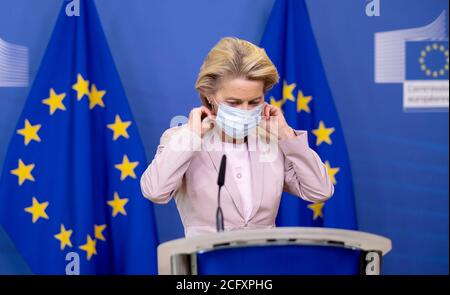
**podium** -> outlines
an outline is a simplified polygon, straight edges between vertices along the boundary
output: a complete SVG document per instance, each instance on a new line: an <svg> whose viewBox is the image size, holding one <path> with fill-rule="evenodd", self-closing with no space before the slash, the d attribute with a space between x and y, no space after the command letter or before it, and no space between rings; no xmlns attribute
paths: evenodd
<svg viewBox="0 0 450 295"><path fill-rule="evenodd" d="M349 230L326 228L292 227L280 227L269 229L262 229L240 230L207 234L165 242L158 247L158 274L188 275L277 275L281 274L292 275L381 275L381 267L382 257L392 249L391 240L381 236L364 232Z"/></svg>

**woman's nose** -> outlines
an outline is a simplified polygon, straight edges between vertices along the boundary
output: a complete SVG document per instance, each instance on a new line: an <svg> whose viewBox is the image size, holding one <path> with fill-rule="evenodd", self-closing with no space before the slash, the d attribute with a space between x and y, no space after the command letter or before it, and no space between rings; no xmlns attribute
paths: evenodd
<svg viewBox="0 0 450 295"><path fill-rule="evenodd" d="M250 104L246 103L244 103L240 105L239 108L243 110L250 110L251 108Z"/></svg>

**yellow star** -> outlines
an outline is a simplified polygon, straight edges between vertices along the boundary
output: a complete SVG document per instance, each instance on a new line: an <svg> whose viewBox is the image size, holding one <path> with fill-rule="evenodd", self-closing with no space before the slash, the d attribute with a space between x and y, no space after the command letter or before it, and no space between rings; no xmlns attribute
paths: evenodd
<svg viewBox="0 0 450 295"><path fill-rule="evenodd" d="M293 94L293 91L296 86L296 83L289 84L288 85L286 81L284 81L283 86L283 100L290 99L288 100L295 101L295 98Z"/></svg>
<svg viewBox="0 0 450 295"><path fill-rule="evenodd" d="M325 164L326 167L329 175L330 179L335 186L337 182L335 176L339 171L341 169L338 167L332 168L330 165L329 161L326 161Z"/></svg>
<svg viewBox="0 0 450 295"><path fill-rule="evenodd" d="M270 97L270 104L280 108L282 108L283 104L284 106L285 100L286 99L277 100L279 101L275 100L275 98L274 97Z"/></svg>
<svg viewBox="0 0 450 295"><path fill-rule="evenodd" d="M42 103L48 105L49 109L50 115L53 115L57 109L59 109L65 111L66 109L63 103L63 101L66 95L66 93L56 94L56 93L52 87L50 90L50 94L48 98L42 100Z"/></svg>
<svg viewBox="0 0 450 295"><path fill-rule="evenodd" d="M33 181L35 180L31 172L34 168L36 164L33 164L25 165L21 159L19 159L18 162L18 166L16 169L10 170L11 174L18 176L18 183L20 187L26 180Z"/></svg>
<svg viewBox="0 0 450 295"><path fill-rule="evenodd" d="M335 130L336 129L332 127L330 128L326 128L323 121L321 121L320 120L318 129L317 129L312 130L312 133L316 135L317 139L316 141L316 145L318 146L323 142L325 142L331 145L332 143L330 136Z"/></svg>
<svg viewBox="0 0 450 295"><path fill-rule="evenodd" d="M128 135L127 128L133 123L130 121L122 121L119 115L116 115L115 118L115 122L106 126L110 129L113 130L114 134L113 135L113 140L115 140L121 136L128 139L129 137L129 133Z"/></svg>
<svg viewBox="0 0 450 295"><path fill-rule="evenodd" d="M39 203L35 197L33 197L32 200L32 206L25 208L24 210L29 213L32 214L32 222L35 223L36 223L39 218L49 219L49 218L45 211L49 204L49 202L47 202Z"/></svg>
<svg viewBox="0 0 450 295"><path fill-rule="evenodd" d="M103 232L106 227L106 224L102 224L104 225L94 225L94 229L95 235L94 233L95 238L102 241L106 241L105 236L104 238Z"/></svg>
<svg viewBox="0 0 450 295"><path fill-rule="evenodd" d="M114 165L116 169L117 169L121 171L121 178L119 178L123 181L127 176L133 177L131 178L136 178L136 176L134 170L138 165L139 163L138 161L134 162L130 162L126 154L125 156L124 154L122 163Z"/></svg>
<svg viewBox="0 0 450 295"><path fill-rule="evenodd" d="M25 119L25 124L24 128L17 130L17 134L24 136L24 143L27 147L31 140L36 140L34 141L40 142L41 140L38 134L38 132L41 128L41 124L31 125L31 124L28 119Z"/></svg>
<svg viewBox="0 0 450 295"><path fill-rule="evenodd" d="M107 201L107 204L113 208L113 211L112 216L115 217L120 213L125 216L127 215L126 211L124 207L128 202L128 199L126 198L120 199L120 198L117 192L115 192L114 195L114 199L109 201Z"/></svg>
<svg viewBox="0 0 450 295"><path fill-rule="evenodd" d="M86 251L87 255L87 260L90 260L93 255L97 255L96 246L96 240L91 238L89 234L88 233L86 244L79 246L80 249Z"/></svg>
<svg viewBox="0 0 450 295"><path fill-rule="evenodd" d="M83 97L85 94L88 98L89 96L89 82L88 80L84 80L83 76L80 74L78 74L77 77L77 83L73 84L72 89L76 91L77 91L77 100L80 101Z"/></svg>
<svg viewBox="0 0 450 295"><path fill-rule="evenodd" d="M92 84L91 89L91 91L89 95L89 108L92 109L97 105L102 106L100 107L105 107L103 100L103 96L107 93L106 92L105 90L97 90L95 84Z"/></svg>
<svg viewBox="0 0 450 295"><path fill-rule="evenodd" d="M324 203L315 203L313 204L309 204L308 207L310 209L313 211L313 220L315 220L320 217L323 218L323 214L322 209L324 207Z"/></svg>
<svg viewBox="0 0 450 295"><path fill-rule="evenodd" d="M60 229L60 233L54 235L55 238L60 241L60 249L63 250L67 246L72 247L72 244L70 239L73 231L71 230L67 230L63 224L61 224Z"/></svg>
<svg viewBox="0 0 450 295"><path fill-rule="evenodd" d="M312 100L312 96L304 96L302 91L300 90L298 90L297 101L297 112L301 112L303 110L308 113L310 113L310 109L308 103Z"/></svg>

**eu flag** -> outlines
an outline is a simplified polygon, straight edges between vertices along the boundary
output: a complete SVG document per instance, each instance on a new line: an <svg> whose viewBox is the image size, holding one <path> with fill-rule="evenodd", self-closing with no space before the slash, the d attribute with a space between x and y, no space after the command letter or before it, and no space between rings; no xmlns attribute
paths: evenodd
<svg viewBox="0 0 450 295"><path fill-rule="evenodd" d="M261 44L279 71L281 83L272 89L268 95L271 104L278 106L283 110L287 121L291 127L308 131L309 144L320 156L327 167L331 179L335 187L335 192L333 197L324 203L312 204L285 193L282 198L276 222L278 226L320 226L337 228L356 229L356 222L353 189L350 166L344 138L337 113L327 81L313 33L306 5L304 0L277 0L274 5Z"/></svg>
<svg viewBox="0 0 450 295"><path fill-rule="evenodd" d="M9 146L0 183L0 221L21 255L35 274L63 274L67 273L96 274L156 274L156 232L152 204L142 197L137 176L142 174L147 164L142 143L111 54L93 1L80 1L79 16L67 16L65 7L68 2L64 2L45 54Z"/></svg>

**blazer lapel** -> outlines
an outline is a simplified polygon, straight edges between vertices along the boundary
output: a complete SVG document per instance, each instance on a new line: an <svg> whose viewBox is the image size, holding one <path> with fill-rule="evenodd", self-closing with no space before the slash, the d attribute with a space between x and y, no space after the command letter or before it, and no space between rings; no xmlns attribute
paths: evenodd
<svg viewBox="0 0 450 295"><path fill-rule="evenodd" d="M260 159L260 155L261 153L258 147L260 143L260 139L258 135L250 135L248 139L249 139L249 149L250 165L252 177L252 201L253 206L252 211L250 215L249 220L251 220L258 210L261 204L263 196L263 187L265 182L264 175L264 171L265 165Z"/></svg>
<svg viewBox="0 0 450 295"><path fill-rule="evenodd" d="M229 163L227 163L225 175L225 182L224 186L230 196L238 211L240 216L244 219L244 215L241 200L241 196L239 190L235 181L233 173ZM211 150L211 146L208 147L210 148L206 148L207 151L215 169L218 173L220 165L223 153L224 155L223 149L217 147L213 150Z"/></svg>

